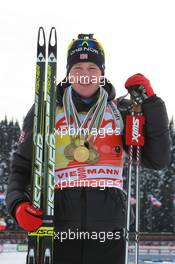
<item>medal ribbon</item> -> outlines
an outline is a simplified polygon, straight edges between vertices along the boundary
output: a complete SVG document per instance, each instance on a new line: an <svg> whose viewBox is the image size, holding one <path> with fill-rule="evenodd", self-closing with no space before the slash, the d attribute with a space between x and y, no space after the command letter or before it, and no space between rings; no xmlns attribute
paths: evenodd
<svg viewBox="0 0 175 264"><path fill-rule="evenodd" d="M82 123L79 117L79 116L72 99L72 86L69 86L65 91L63 98L63 103L64 109L66 116L67 125L70 126L70 120L71 114L74 121L73 125L76 130L76 133L79 133L87 124L89 120L91 115L92 115L92 117L87 127L90 135L92 128L96 128L98 132L99 127L100 128L104 115L107 103L108 93L103 89L105 88L100 87L100 95L96 103L90 109L86 115ZM87 139L88 137L89 136L84 134L84 138ZM86 129L82 132L86 131Z"/></svg>

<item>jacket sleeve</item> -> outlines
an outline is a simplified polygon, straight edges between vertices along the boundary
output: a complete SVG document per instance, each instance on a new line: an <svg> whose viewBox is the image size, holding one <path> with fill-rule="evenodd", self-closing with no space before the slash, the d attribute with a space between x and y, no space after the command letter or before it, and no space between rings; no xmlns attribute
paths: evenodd
<svg viewBox="0 0 175 264"><path fill-rule="evenodd" d="M31 200L30 191L30 187L32 163L32 146L33 126L34 110L34 106L32 106L32 107L26 116L23 123L23 127L21 131L21 134L19 139L17 151L14 153L13 158L11 164L9 179L6 198L6 202L9 213L13 216L14 216L14 210L17 204L22 201L29 201Z"/></svg>
<svg viewBox="0 0 175 264"><path fill-rule="evenodd" d="M144 131L145 143L141 150L141 164L149 168L157 170L163 169L169 165L171 156L170 151L170 141L169 122L165 105L161 98L160 98L155 95L145 100L142 106L143 113L145 117L145 122ZM125 124L127 111L127 107L125 106L129 104L125 99L125 102L119 103L119 110L121 107L121 113ZM125 129L124 134L123 141L126 152L128 152L128 148L125 144Z"/></svg>

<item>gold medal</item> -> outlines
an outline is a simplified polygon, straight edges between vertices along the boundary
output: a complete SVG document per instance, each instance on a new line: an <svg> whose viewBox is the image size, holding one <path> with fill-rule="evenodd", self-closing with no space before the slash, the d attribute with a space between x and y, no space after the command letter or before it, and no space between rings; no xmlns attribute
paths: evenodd
<svg viewBox="0 0 175 264"><path fill-rule="evenodd" d="M80 137L80 145L77 147L76 148L73 152L73 155L75 160L80 162L84 162L88 160L89 156L89 149L84 145L84 141L82 137Z"/></svg>
<svg viewBox="0 0 175 264"><path fill-rule="evenodd" d="M73 153L75 160L79 161L80 162L84 162L88 160L89 156L89 150L84 146L80 146L76 148Z"/></svg>
<svg viewBox="0 0 175 264"><path fill-rule="evenodd" d="M64 152L65 157L70 160L74 160L74 156L73 153L76 148L76 145L73 143L71 143L65 147Z"/></svg>
<svg viewBox="0 0 175 264"><path fill-rule="evenodd" d="M64 152L65 157L70 160L74 160L74 154L73 153L77 146L76 145L74 142L72 136L71 139L71 143L65 147Z"/></svg>
<svg viewBox="0 0 175 264"><path fill-rule="evenodd" d="M70 85L65 91L63 98L63 105L66 118L67 126L71 126L70 123L71 117L73 120L73 126L76 131L84 128L88 129L89 133L91 133L92 128L97 128L97 130L99 129L103 120L103 117L107 104L108 93L101 86L100 89L100 95L96 103L93 105L85 116L85 117L82 123L82 121L73 102L72 97L72 86ZM72 143L72 142L67 146L65 147L64 154L67 159L76 160L80 162L83 162L88 160L93 163L94 163L99 159L99 155L97 150L94 150L93 147L91 148L85 140L85 137L87 140L87 135L83 133L83 139L84 140L80 139L80 143L78 147L76 142ZM90 153L90 149L92 149L91 152L91 156L89 160Z"/></svg>

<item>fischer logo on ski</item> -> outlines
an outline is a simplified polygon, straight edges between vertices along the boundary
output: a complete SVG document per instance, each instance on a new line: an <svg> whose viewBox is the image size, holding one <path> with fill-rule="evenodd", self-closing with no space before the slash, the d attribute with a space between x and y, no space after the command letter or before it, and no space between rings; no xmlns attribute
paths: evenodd
<svg viewBox="0 0 175 264"><path fill-rule="evenodd" d="M34 191L33 204L35 206L38 208L40 208L41 204L40 205L41 195L41 186L42 168L42 153L43 139L42 135L38 134L37 136L36 143L36 160L34 172Z"/></svg>
<svg viewBox="0 0 175 264"><path fill-rule="evenodd" d="M48 194L48 211L49 215L53 215L53 210L54 210L53 206L54 202L54 187L55 169L55 139L54 135L51 135L50 137L49 146L50 144L49 158L49 162L48 181L48 187L49 185Z"/></svg>
<svg viewBox="0 0 175 264"><path fill-rule="evenodd" d="M43 212L43 224L39 229L34 232L28 232L28 252L26 262L28 264L53 264L53 225L54 203L54 185L55 163L55 113L56 91L56 73L57 51L57 42L56 29L52 26L48 44L47 67L47 81L45 81L46 57L46 45L44 29L40 26L38 34L36 69L35 94L34 122L33 129L33 148L32 171L32 202L35 207L40 208ZM51 38L55 38L55 44L51 45Z"/></svg>

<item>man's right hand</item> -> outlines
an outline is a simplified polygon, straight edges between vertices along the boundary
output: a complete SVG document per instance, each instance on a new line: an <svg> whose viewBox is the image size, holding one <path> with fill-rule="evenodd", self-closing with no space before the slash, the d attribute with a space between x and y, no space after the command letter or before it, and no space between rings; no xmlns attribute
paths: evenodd
<svg viewBox="0 0 175 264"><path fill-rule="evenodd" d="M15 212L15 216L18 223L20 227L27 231L34 231L38 229L42 224L42 222L43 222L41 217L43 213L40 209L34 207L28 202L22 202L18 205L17 206Z"/></svg>

